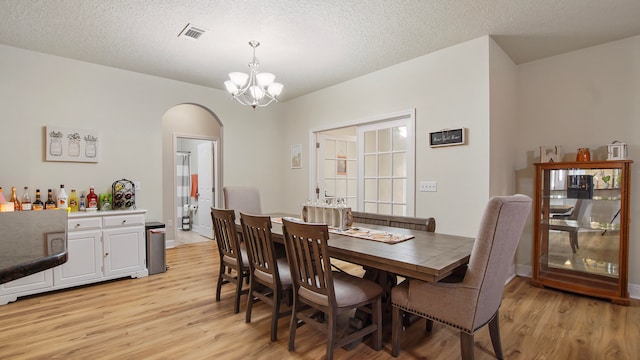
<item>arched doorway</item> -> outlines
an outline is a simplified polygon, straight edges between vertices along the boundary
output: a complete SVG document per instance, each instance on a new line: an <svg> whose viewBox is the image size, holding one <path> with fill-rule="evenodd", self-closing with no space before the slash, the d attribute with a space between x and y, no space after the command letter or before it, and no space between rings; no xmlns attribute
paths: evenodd
<svg viewBox="0 0 640 360"><path fill-rule="evenodd" d="M162 158L163 190L163 218L166 228L166 239L167 247L172 247L181 244L178 233L183 228L181 220L182 214L178 208L178 198L177 153L179 149L179 144L190 143L211 143L211 195L210 200L202 209L196 199L191 199L190 204L196 204L196 210L191 210L190 216L204 219L201 213L209 214L209 207L221 204L221 192L217 188L217 184L221 184L222 178L222 141L223 125L217 116L210 110L200 105L187 103L174 106L165 113L162 118L162 142L163 154ZM188 193L195 192L188 188ZM199 227L198 231L206 231Z"/></svg>

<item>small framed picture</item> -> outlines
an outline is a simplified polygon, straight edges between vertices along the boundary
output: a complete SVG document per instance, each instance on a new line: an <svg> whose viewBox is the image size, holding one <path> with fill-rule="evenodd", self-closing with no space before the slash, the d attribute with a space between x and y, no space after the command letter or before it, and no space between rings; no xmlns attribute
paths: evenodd
<svg viewBox="0 0 640 360"><path fill-rule="evenodd" d="M301 144L297 144L295 145L291 145L291 168L293 169L302 168L302 146Z"/></svg>

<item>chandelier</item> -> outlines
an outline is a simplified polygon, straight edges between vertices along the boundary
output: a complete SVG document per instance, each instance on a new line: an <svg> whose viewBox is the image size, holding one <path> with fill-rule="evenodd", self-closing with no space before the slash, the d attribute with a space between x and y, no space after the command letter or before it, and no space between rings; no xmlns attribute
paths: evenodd
<svg viewBox="0 0 640 360"><path fill-rule="evenodd" d="M253 108L266 106L277 100L277 96L282 92L283 86L282 84L274 82L275 76L273 73L259 72L258 69L260 66L259 62L255 55L255 49L261 44L256 41L250 41L249 44L253 49L253 59L248 65L250 69L250 73L234 72L229 73L230 80L225 81L225 86L227 90L240 104L253 106Z"/></svg>

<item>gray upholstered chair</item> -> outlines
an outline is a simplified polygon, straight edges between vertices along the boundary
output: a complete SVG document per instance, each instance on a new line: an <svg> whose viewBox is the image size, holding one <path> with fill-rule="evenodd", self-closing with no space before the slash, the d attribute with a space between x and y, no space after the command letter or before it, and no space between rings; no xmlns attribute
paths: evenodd
<svg viewBox="0 0 640 360"><path fill-rule="evenodd" d="M234 209L236 218L240 218L240 211L249 214L258 215L262 214L259 190L257 188L248 186L227 186L223 188L223 190L225 209Z"/></svg>
<svg viewBox="0 0 640 360"><path fill-rule="evenodd" d="M532 200L524 195L492 197L488 203L471 254L467 270L460 282L426 282L410 279L392 289L392 354L398 357L400 349L400 335L402 331L402 311L409 312L426 318L428 323L427 328L435 321L456 328L460 330L460 343L463 360L473 359L474 351L474 333L488 323L493 347L497 358L503 359L499 330L498 311L501 304L504 286L514 259L515 252L529 214Z"/></svg>
<svg viewBox="0 0 640 360"><path fill-rule="evenodd" d="M377 283L341 272L332 272L327 243L329 236L327 224L314 224L294 222L283 218L283 229L286 251L294 287L293 292L293 306L289 332L289 350L293 352L296 330L300 321L327 334L327 347L326 360L333 360L334 349L351 343L370 333L374 350L382 349L382 307L381 303L382 289ZM339 337L337 329L337 315L358 308L371 314L371 324L353 333ZM324 314L324 322L318 322L314 316L319 310Z"/></svg>
<svg viewBox="0 0 640 360"><path fill-rule="evenodd" d="M271 326L271 341L277 341L278 318L290 315L291 311L287 309L281 310L281 303L284 297L291 300L292 282L289 268L286 258L277 258L271 232L271 220L270 216L249 215L241 212L241 222L250 265L250 285L246 313L246 322L250 323L253 304L256 299L263 301L272 307Z"/></svg>
<svg viewBox="0 0 640 360"><path fill-rule="evenodd" d="M238 313L240 306L240 299L242 294L248 293L248 289L243 289L243 281L249 280L249 263L246 249L241 246L235 222L235 215L233 210L211 208L211 214L215 238L217 243L220 259L220 265L217 283L216 296L216 301L220 301L221 288L223 284L232 283L236 285L234 304L234 313Z"/></svg>

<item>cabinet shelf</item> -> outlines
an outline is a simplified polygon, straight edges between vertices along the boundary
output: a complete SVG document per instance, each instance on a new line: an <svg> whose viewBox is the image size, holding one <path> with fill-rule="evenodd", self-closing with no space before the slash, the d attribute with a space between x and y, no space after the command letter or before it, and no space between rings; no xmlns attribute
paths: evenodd
<svg viewBox="0 0 640 360"><path fill-rule="evenodd" d="M628 291L629 206L630 160L615 161L547 163L537 163L535 175L533 274L531 281L533 285L554 288L607 299L619 304L628 305L630 301ZM603 188L601 177L615 178L615 186Z"/></svg>

